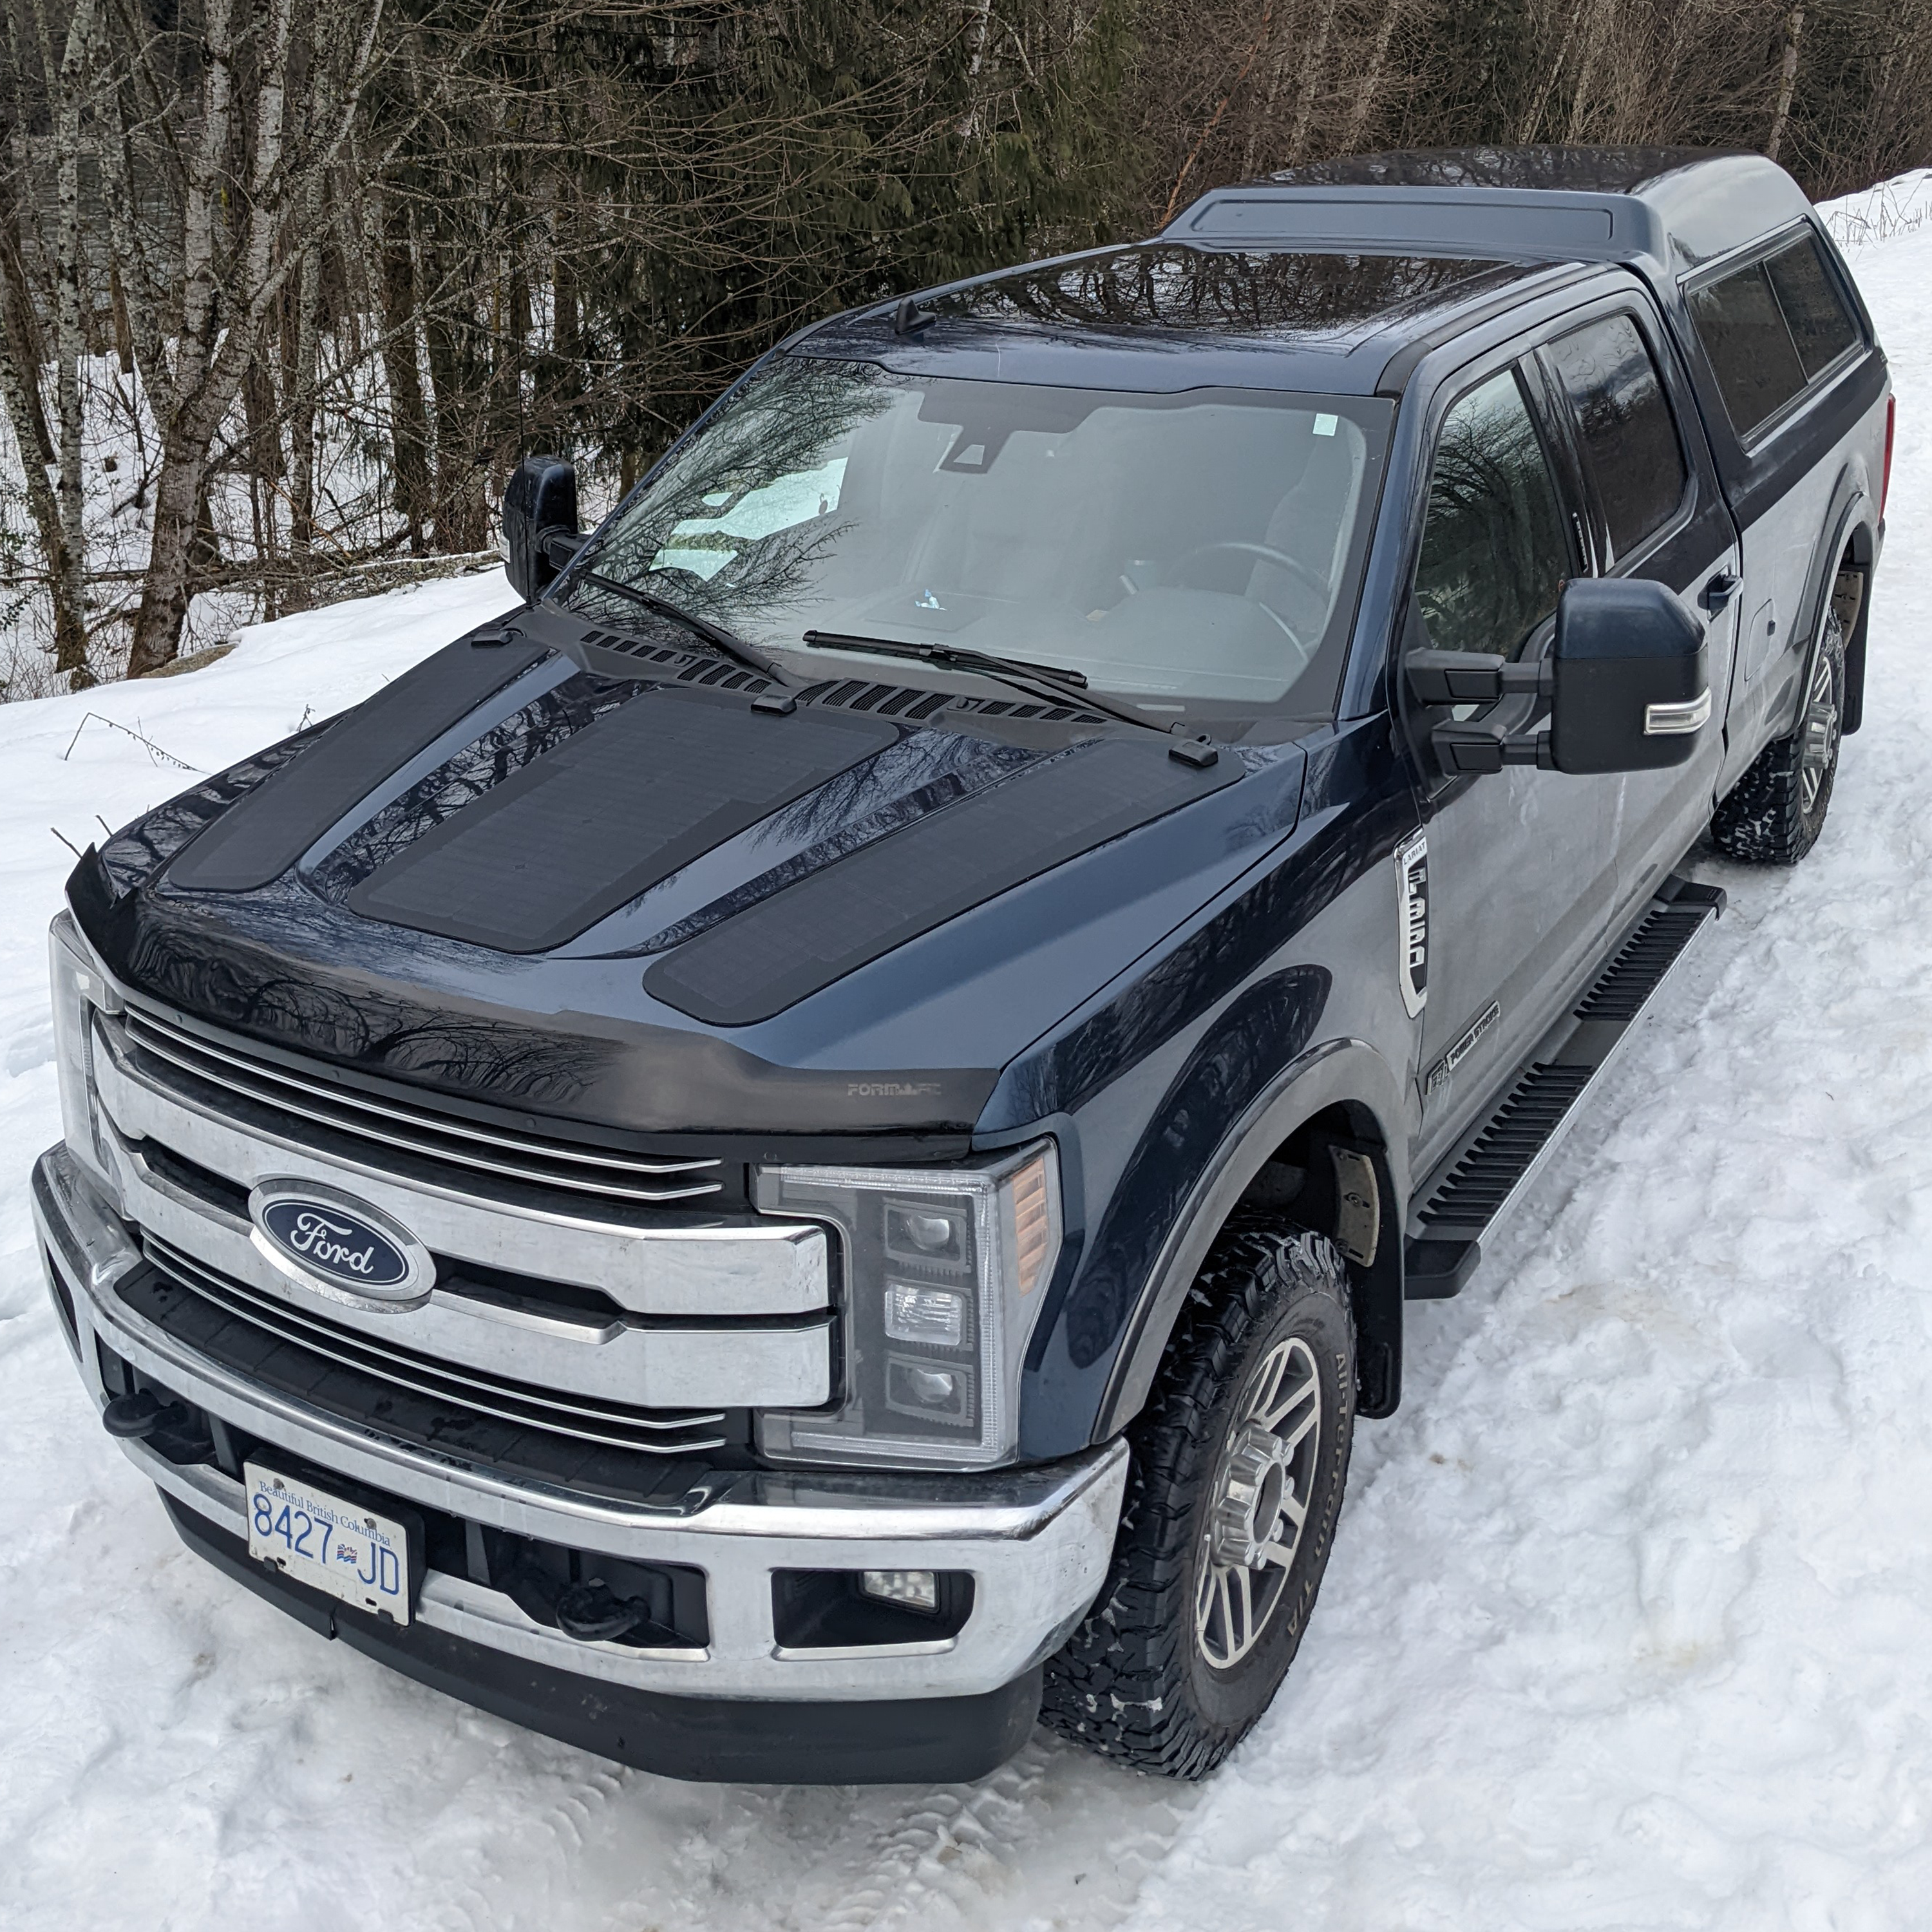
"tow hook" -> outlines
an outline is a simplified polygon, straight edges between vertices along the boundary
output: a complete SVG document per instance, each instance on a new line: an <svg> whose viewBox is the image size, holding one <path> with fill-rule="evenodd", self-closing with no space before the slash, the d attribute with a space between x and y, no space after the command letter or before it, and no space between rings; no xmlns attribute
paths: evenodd
<svg viewBox="0 0 1932 1932"><path fill-rule="evenodd" d="M564 1590L557 1598L554 1612L558 1626L566 1635L580 1641L618 1641L652 1621L649 1605L640 1599L618 1598L605 1582L600 1579L578 1583Z"/></svg>
<svg viewBox="0 0 1932 1932"><path fill-rule="evenodd" d="M184 1429L191 1422L188 1410L179 1402L164 1404L152 1390L146 1388L110 1399L102 1412L102 1423L110 1435L121 1439L146 1439L160 1430Z"/></svg>

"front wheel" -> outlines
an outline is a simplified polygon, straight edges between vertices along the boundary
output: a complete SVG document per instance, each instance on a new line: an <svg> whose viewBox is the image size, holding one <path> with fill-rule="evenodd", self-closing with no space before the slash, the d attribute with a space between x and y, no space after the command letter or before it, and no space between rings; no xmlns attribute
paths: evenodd
<svg viewBox="0 0 1932 1932"><path fill-rule="evenodd" d="M1202 1270L1148 1407L1130 1432L1132 1461L1112 1567L1099 1598L1064 1648L1047 1664L1042 1722L1061 1735L1147 1771L1196 1779L1215 1768L1265 1712L1294 1658L1320 1585L1342 1500L1352 1442L1355 1388L1353 1330L1344 1262L1322 1235L1247 1225L1225 1232Z"/></svg>
<svg viewBox="0 0 1932 1932"><path fill-rule="evenodd" d="M1762 751L1736 788L1718 806L1711 825L1713 842L1728 856L1745 862L1788 866L1798 862L1817 842L1828 809L1838 761L1846 681L1844 641L1838 618L1828 612L1797 728Z"/></svg>

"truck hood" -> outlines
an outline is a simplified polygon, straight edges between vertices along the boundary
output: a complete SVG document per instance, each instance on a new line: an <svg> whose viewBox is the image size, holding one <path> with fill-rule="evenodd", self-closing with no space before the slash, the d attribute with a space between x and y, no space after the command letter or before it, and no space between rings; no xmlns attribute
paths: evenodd
<svg viewBox="0 0 1932 1932"><path fill-rule="evenodd" d="M970 1130L1004 1066L1173 933L1294 826L1303 760L1292 746L1223 752L1204 770L1171 758L1162 741L1066 706L966 698L849 682L818 686L783 711L764 679L710 657L625 639L546 607L448 647L356 709L170 802L88 855L69 886L76 917L124 983L208 1022L374 1076L638 1131L829 1133Z"/></svg>

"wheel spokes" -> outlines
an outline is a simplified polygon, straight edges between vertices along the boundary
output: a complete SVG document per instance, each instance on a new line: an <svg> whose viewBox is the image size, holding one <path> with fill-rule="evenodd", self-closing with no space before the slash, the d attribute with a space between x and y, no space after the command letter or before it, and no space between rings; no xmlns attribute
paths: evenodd
<svg viewBox="0 0 1932 1932"><path fill-rule="evenodd" d="M1230 1668L1257 1644L1286 1588L1312 1502L1319 1455L1322 1408L1316 1358L1304 1338L1291 1335L1273 1348L1252 1376L1223 1452L1216 1498L1210 1500L1208 1530L1201 1544L1195 1605L1197 1643L1208 1664L1216 1669Z"/></svg>

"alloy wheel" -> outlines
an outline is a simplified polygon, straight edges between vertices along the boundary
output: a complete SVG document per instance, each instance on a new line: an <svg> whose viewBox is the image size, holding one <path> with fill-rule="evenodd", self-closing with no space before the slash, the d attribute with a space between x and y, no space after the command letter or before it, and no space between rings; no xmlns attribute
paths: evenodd
<svg viewBox="0 0 1932 1932"><path fill-rule="evenodd" d="M1228 1670L1244 1658L1258 1641L1284 1594L1309 1508L1321 1448L1322 1401L1315 1358L1306 1341L1292 1335L1278 1342L1262 1360L1235 1413L1219 1466L1203 1533L1195 1607L1196 1644L1211 1668Z"/></svg>
<svg viewBox="0 0 1932 1932"><path fill-rule="evenodd" d="M1822 650L1815 668L1808 701L1800 755L1799 778L1802 808L1808 818L1816 810L1820 793L1834 766L1840 733L1840 712L1834 668L1829 656Z"/></svg>

